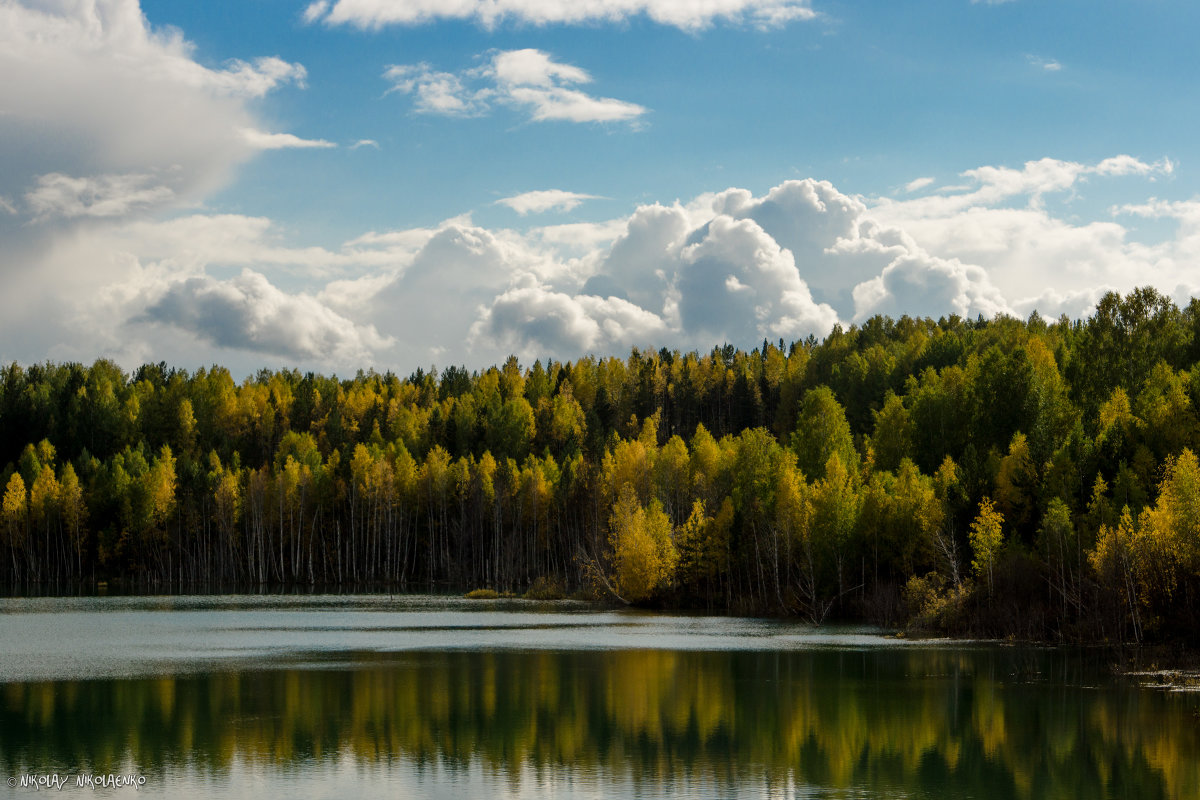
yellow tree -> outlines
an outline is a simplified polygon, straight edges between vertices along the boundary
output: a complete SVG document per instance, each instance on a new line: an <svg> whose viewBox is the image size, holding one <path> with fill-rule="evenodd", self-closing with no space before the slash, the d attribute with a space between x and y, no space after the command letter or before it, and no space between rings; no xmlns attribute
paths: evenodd
<svg viewBox="0 0 1200 800"><path fill-rule="evenodd" d="M1135 525L1129 507L1124 506L1118 526L1102 525L1099 530L1094 550L1089 555L1089 561L1099 577L1101 584L1123 598L1132 619L1135 638L1141 640L1141 621L1139 608L1133 543L1136 535Z"/></svg>
<svg viewBox="0 0 1200 800"><path fill-rule="evenodd" d="M16 571L16 551L24 546L28 527L28 508L25 482L19 472L14 472L8 482L3 499L2 510L3 530L13 561L13 578Z"/></svg>
<svg viewBox="0 0 1200 800"><path fill-rule="evenodd" d="M82 570L82 557L85 541L85 526L87 515L87 510L81 486L73 466L68 462L61 468L59 483L59 503L63 521L73 550L76 556L76 564L80 575Z"/></svg>
<svg viewBox="0 0 1200 800"><path fill-rule="evenodd" d="M618 596L629 602L644 600L671 582L678 562L678 553L672 540L670 521L658 500L653 500L648 509L642 507L632 487L625 484L613 509L610 519L610 541L613 551L615 589Z"/></svg>
<svg viewBox="0 0 1200 800"><path fill-rule="evenodd" d="M821 574L824 554L814 541L814 511L811 488L807 483L802 472L790 461L782 461L776 475L775 529L781 531L788 546L787 568L789 588L792 582L790 573L794 562L798 562L797 590L801 603L807 605L813 621L820 621L831 607L821 603ZM791 556L791 548L795 547L796 557Z"/></svg>
<svg viewBox="0 0 1200 800"><path fill-rule="evenodd" d="M981 502L979 514L970 526L970 543L975 555L972 564L977 576L986 572L990 594L993 588L994 562L1003 543L1003 515L995 509L995 505L990 498L985 497Z"/></svg>
<svg viewBox="0 0 1200 800"><path fill-rule="evenodd" d="M169 446L163 445L158 456L154 458L146 480L148 507L151 524L159 529L163 527L175 508L176 482L176 461Z"/></svg>
<svg viewBox="0 0 1200 800"><path fill-rule="evenodd" d="M1180 456L1167 460L1157 503L1141 514L1131 544L1138 596L1146 610L1161 617L1167 617L1182 611L1188 604L1189 584L1200 574L1200 463L1190 449L1184 449Z"/></svg>
<svg viewBox="0 0 1200 800"><path fill-rule="evenodd" d="M29 495L29 512L36 533L41 535L43 543L42 559L48 562L43 566L48 566L51 552L50 541L51 532L57 527L59 505L58 501L59 485L53 469L49 462L44 462L30 488Z"/></svg>

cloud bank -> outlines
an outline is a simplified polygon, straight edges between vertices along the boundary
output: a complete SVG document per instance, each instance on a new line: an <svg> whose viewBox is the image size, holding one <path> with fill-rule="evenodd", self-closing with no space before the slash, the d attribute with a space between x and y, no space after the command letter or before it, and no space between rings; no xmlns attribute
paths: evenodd
<svg viewBox="0 0 1200 800"><path fill-rule="evenodd" d="M740 346L826 335L834 325L859 323L873 315L963 316L1087 314L1103 291L1153 283L1182 301L1195 288L1192 268L1200 254L1200 203L1156 200L1114 206L1103 219L1078 222L1053 210L1090 181L1131 179L1149 184L1170 174L1173 164L1119 156L1093 164L1043 160L1016 167L982 167L962 173L956 186L871 198L846 194L825 180L788 180L759 195L736 187L706 194L685 202L642 205L619 219L513 229L481 227L467 214L432 227L368 232L334 248L290 246L267 218L197 214L169 221L131 220L60 251L63 262L77 257L80 250L111 253L124 276L92 291L89 348L124 342L130 357L170 358L158 346L208 354L214 346L251 370L267 359L339 369L368 365L404 370L431 363L485 365L515 353L525 359L628 352L630 346L702 348L729 341ZM543 208L578 199L574 193L546 190L505 198L516 207ZM1170 221L1176 230L1156 243L1135 242L1128 227L1140 220Z"/></svg>

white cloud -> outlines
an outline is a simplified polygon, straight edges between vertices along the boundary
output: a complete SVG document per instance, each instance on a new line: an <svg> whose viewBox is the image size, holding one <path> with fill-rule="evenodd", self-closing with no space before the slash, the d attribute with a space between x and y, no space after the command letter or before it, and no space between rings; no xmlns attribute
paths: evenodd
<svg viewBox="0 0 1200 800"><path fill-rule="evenodd" d="M1013 307L1024 314L1031 298L1043 297L1056 308L1079 308L1076 298L1101 286L1123 291L1147 283L1170 287L1186 281L1188 260L1199 253L1183 225L1177 236L1150 245L1132 241L1127 228L1117 219L1078 220L1050 209L1060 197L1073 197L1087 190L1087 181L1134 175L1151 183L1172 173L1175 167L1169 159L1149 162L1123 154L1092 164L1046 159L1030 162L1021 168L983 167L962 173L971 183L956 190L943 189L923 197L902 200L880 199L872 203L868 214L883 225L904 231L927 252L938 258L981 267L1002 295L1013 300ZM1132 212L1133 204L1116 210L1118 215Z"/></svg>
<svg viewBox="0 0 1200 800"><path fill-rule="evenodd" d="M419 112L452 116L474 116L488 113L496 103L524 109L533 121L616 122L636 120L648 111L638 104L612 98L596 97L572 87L577 84L592 82L591 76L581 68L553 61L550 55L535 49L496 52L486 65L455 74L435 70L427 63L388 66L382 76L393 85L388 91L414 95L414 109Z"/></svg>
<svg viewBox="0 0 1200 800"><path fill-rule="evenodd" d="M245 127L242 131L243 136L252 148L263 150L290 149L309 149L313 148L322 149L335 148L337 144L324 140L310 140L301 138L289 133L269 133Z"/></svg>
<svg viewBox="0 0 1200 800"><path fill-rule="evenodd" d="M354 150L366 147L370 147L379 150L380 146L376 140L372 139L360 139L350 145L349 149Z"/></svg>
<svg viewBox="0 0 1200 800"><path fill-rule="evenodd" d="M906 184L904 188L906 192L910 193L918 191L931 185L936 181L933 177L919 177Z"/></svg>
<svg viewBox="0 0 1200 800"><path fill-rule="evenodd" d="M460 77L451 73L434 71L426 62L413 65L389 65L382 76L393 85L386 93L399 92L415 95L415 108L418 112L460 116L469 116L482 113L488 109L487 98L493 94L491 90L468 91Z"/></svg>
<svg viewBox="0 0 1200 800"><path fill-rule="evenodd" d="M684 247L681 253L682 262L677 284L680 321L689 339L721 340L743 345L765 338L802 338L811 333L823 335L837 322L837 313L828 305L814 302L790 252L784 249L759 225L751 219L736 220L726 215L717 215L707 226L699 240Z"/></svg>
<svg viewBox="0 0 1200 800"><path fill-rule="evenodd" d="M376 361L403 367L443 360L483 365L515 352L523 356L577 357L582 352L619 353L631 346L707 347L724 340L749 347L764 339L824 336L835 322L856 322L874 314L961 315L1027 314L1035 307L1046 317L1087 312L1105 289L1127 290L1155 275L1182 294L1188 285L1188 267L1200 253L1200 203L1147 202L1114 208L1116 216L1178 219L1179 236L1152 246L1132 244L1117 221L1071 222L1053 215L1039 198L1076 189L1081 178L1140 175L1149 181L1165 168L1123 156L1091 165L1040 161L1019 169L987 167L969 171L970 186L903 200L852 198L823 180L786 181L759 197L739 188L703 195L685 204L641 206L622 220L516 230L480 228L465 216L431 228L365 233L335 250L285 248L270 242L271 228L265 221L231 220L220 227L243 231L194 260L175 259L203 275L203 262L237 263L236 250L260 264L309 269L305 274L345 276L305 293L335 315L373 326L379 338L362 337ZM219 240L215 235L189 235L179 229L171 238Z"/></svg>
<svg viewBox="0 0 1200 800"><path fill-rule="evenodd" d="M646 109L639 105L611 98L595 98L577 90L559 87L548 89L521 87L512 87L508 94L512 101L529 107L532 119L536 121L603 122L617 122L635 119L645 113Z"/></svg>
<svg viewBox="0 0 1200 800"><path fill-rule="evenodd" d="M536 238L546 244L559 249L563 252L580 251L591 254L599 254L599 248L612 242L625 231L625 220L617 219L598 223L587 222L568 223L538 227L528 231L528 235Z"/></svg>
<svg viewBox="0 0 1200 800"><path fill-rule="evenodd" d="M982 315L986 318L1012 310L997 289L992 286L984 269L922 254L913 254L898 258L885 267L880 276L855 286L853 293L856 309L855 317L860 320L880 313L896 318L904 314L936 317L951 314L967 317Z"/></svg>
<svg viewBox="0 0 1200 800"><path fill-rule="evenodd" d="M499 52L493 59L492 70L497 83L507 86L528 86L548 88L560 83L589 83L592 79L586 71L575 66L554 62L547 53L534 49Z"/></svg>
<svg viewBox="0 0 1200 800"><path fill-rule="evenodd" d="M4 338L22 330L20 358L93 358L101 354L133 358L154 355L163 342L174 342L175 352L198 352L196 336L174 336L160 325L152 336L126 329L129 306L120 304L144 290L147 276L161 275L177 281L204 277L208 264L242 265L287 260L286 270L306 273L339 268L348 255L295 250L296 264L270 236L269 222L256 226L237 216L199 215L157 222L154 214L195 207L230 180L236 168L266 147L328 145L287 134L265 134L254 110L256 100L283 87L304 87L306 68L272 55L231 60L218 67L204 66L179 30L150 27L137 0L5 0L0 3L0 74L13 78L0 81L0 108L6 157L0 183L6 222L0 268L6 291L0 294L0 318L5 320Z"/></svg>
<svg viewBox="0 0 1200 800"><path fill-rule="evenodd" d="M321 22L327 25L349 25L364 29L377 29L390 25L418 25L443 19L469 20L490 29L505 21L542 25L551 24L618 23L643 15L657 23L687 30L703 29L719 21L769 28L779 27L795 20L811 20L817 16L807 0L722 0L703 2L692 0L590 0L586 3L567 0L457 0L453 3L433 0L318 0L305 8L303 19L308 23Z"/></svg>
<svg viewBox="0 0 1200 800"><path fill-rule="evenodd" d="M1046 289L1037 295L1020 299L1013 303L1014 308L1019 316L1023 318L1028 317L1035 309L1045 320L1055 320L1064 315L1071 319L1081 319L1090 315L1103 295L1116 287L1106 285L1065 292L1060 292L1052 288Z"/></svg>
<svg viewBox="0 0 1200 800"><path fill-rule="evenodd" d="M136 210L160 206L174 198L174 191L157 180L155 176L147 174L103 175L91 177L76 178L57 173L38 176L36 187L25 195L26 202L39 221L54 217L107 217L122 216Z"/></svg>
<svg viewBox="0 0 1200 800"><path fill-rule="evenodd" d="M188 278L172 282L161 295L148 302L144 312L132 322L151 322L182 329L218 347L253 351L292 359L361 364L370 361L374 353L392 342L378 334L373 325L360 325L335 312L307 293L288 294L275 287L261 273L245 270L238 277L220 282L207 275Z"/></svg>
<svg viewBox="0 0 1200 800"><path fill-rule="evenodd" d="M1027 55L1026 59L1030 65L1047 72L1057 72L1062 70L1062 64L1054 59L1049 59L1033 55Z"/></svg>
<svg viewBox="0 0 1200 800"><path fill-rule="evenodd" d="M577 207L586 200L597 199L595 195L584 194L562 190L536 190L497 200L497 204L506 206L523 216L532 213L542 213L553 210L570 211Z"/></svg>
<svg viewBox="0 0 1200 800"><path fill-rule="evenodd" d="M526 358L541 358L549 354L561 358L576 358L580 353L621 351L635 345L654 346L670 335L660 317L625 300L614 297L603 298L587 295L571 295L536 285L515 287L501 294L483 312L480 320L472 326L470 342L494 341Z"/></svg>
<svg viewBox="0 0 1200 800"><path fill-rule="evenodd" d="M262 97L279 86L289 82L304 89L307 76L306 68L297 63L289 63L277 57L260 57L251 64L234 58L226 69L217 71L207 69L189 60L181 60L174 65L182 82L203 89L211 89L230 95L254 98Z"/></svg>

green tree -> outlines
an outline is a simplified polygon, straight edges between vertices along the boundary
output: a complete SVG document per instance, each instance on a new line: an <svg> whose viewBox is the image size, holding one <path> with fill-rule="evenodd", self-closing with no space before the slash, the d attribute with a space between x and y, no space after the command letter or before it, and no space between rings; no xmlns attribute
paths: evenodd
<svg viewBox="0 0 1200 800"><path fill-rule="evenodd" d="M791 442L792 449L797 453L799 467L810 481L820 479L825 473L826 466L831 456L836 454L842 466L854 471L858 463L850 428L843 408L827 386L819 386L805 393Z"/></svg>

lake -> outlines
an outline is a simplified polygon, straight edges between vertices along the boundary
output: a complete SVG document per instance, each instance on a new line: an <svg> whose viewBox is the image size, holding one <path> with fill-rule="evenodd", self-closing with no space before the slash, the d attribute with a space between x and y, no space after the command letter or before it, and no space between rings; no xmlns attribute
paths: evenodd
<svg viewBox="0 0 1200 800"><path fill-rule="evenodd" d="M571 602L471 601L434 596L286 596L0 599L0 796L33 797L32 781L63 781L65 794L113 797L330 798L662 798L1200 798L1200 694L1142 686L1139 679L1115 674L1103 654L1067 649L894 639L865 628L819 628L787 621L605 610Z"/></svg>

